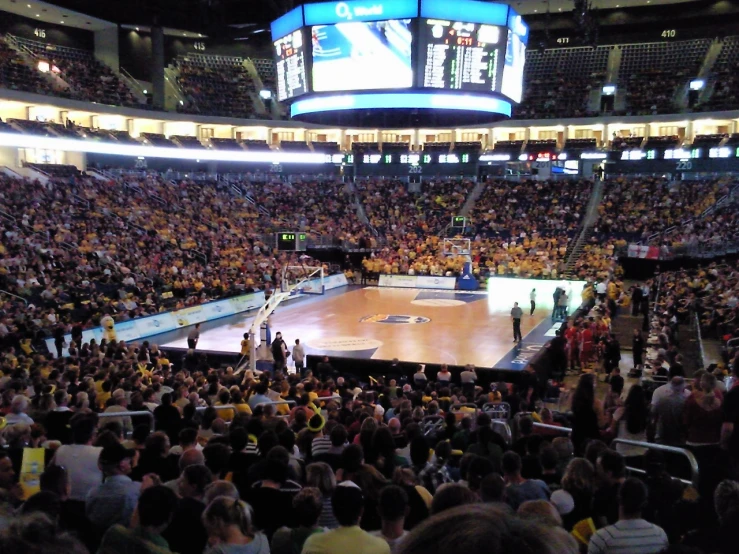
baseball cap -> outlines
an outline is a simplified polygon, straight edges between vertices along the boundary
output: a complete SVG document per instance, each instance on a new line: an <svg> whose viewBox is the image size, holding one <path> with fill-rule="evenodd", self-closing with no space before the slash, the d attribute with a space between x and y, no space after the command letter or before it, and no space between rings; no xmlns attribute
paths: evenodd
<svg viewBox="0 0 739 554"><path fill-rule="evenodd" d="M566 515L570 513L574 510L575 506L574 500L570 493L561 489L552 493L550 501L556 508L560 515Z"/></svg>
<svg viewBox="0 0 739 554"><path fill-rule="evenodd" d="M128 449L119 443L117 442L104 447L100 454L99 460L102 465L112 465L120 463L123 460L127 458L134 458L136 451L133 449Z"/></svg>

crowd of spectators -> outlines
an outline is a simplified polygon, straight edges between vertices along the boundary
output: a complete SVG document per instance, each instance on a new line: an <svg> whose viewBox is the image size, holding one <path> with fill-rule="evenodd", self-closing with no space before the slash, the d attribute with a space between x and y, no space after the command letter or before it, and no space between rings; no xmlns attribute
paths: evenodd
<svg viewBox="0 0 739 554"><path fill-rule="evenodd" d="M606 182L604 199L599 207L600 216L593 233L596 238L605 237L625 239L629 241L640 241L699 215L728 191L727 179L720 179L689 181L673 181L660 177L629 178L620 177Z"/></svg>
<svg viewBox="0 0 739 554"><path fill-rule="evenodd" d="M136 99L128 85L121 79L107 66L96 59L92 52L74 48L52 45L21 38L14 38L28 51L32 52L37 62L47 62L52 70L70 87L68 93L70 97L79 100L119 106L134 107L140 107L140 103Z"/></svg>
<svg viewBox="0 0 739 554"><path fill-rule="evenodd" d="M564 271L564 259L569 243L576 235L590 195L591 183L580 180L562 183L529 181L519 183L492 180L487 182L469 214L469 224L459 234L470 239L470 257L475 275L513 275L523 277L556 278ZM473 187L471 183L441 183L427 186L419 193L410 193L404 183L375 182L360 186L360 194L371 224L387 239L387 245L376 254L375 258L366 260L365 267L368 271L408 274L459 274L467 258L463 255L443 255L443 238L456 236L447 230L453 216L458 214Z"/></svg>
<svg viewBox="0 0 739 554"><path fill-rule="evenodd" d="M277 366L273 372L235 374L232 368L214 369L203 354L174 364L154 345L113 343L83 347L65 359L5 350L1 363L0 548L4 552L145 552L193 554L264 553L338 554L348 552L415 554L463 545L472 553L547 553L668 552L669 543L690 545L705 554L733 552L732 529L739 511L739 483L732 481L731 465L739 461L739 434L732 426L739 416L739 389L724 390L713 375L703 374L690 389L678 375L649 399L640 384L623 391L623 379L615 372L605 398L596 397L593 374L582 375L572 396L569 413L554 413L540 403L549 386L537 368L529 366L515 385L503 382L484 390L472 365L456 376L443 367L437 375L389 373L369 383L333 372L286 374ZM671 460L652 450L608 443L615 437L695 446L701 460L727 456L710 475L716 486L705 492L670 477ZM565 364L567 337L550 344L552 363ZM36 467L22 463L30 448L42 449ZM643 478L628 477L627 465L645 468ZM578 319L571 328L584 329L592 324ZM153 430L148 417L124 412L151 412ZM683 443L671 440L684 432Z"/></svg>
<svg viewBox="0 0 739 554"><path fill-rule="evenodd" d="M661 273L661 298L658 306L659 312L669 319L674 318L677 322L686 323L696 313L704 333L708 337L724 339L734 337L737 332L737 317L739 313L739 273L732 265L712 263L706 267Z"/></svg>
<svg viewBox="0 0 739 554"><path fill-rule="evenodd" d="M177 81L186 96L185 103L177 106L179 112L226 117L247 118L254 117L256 108L251 96L256 92L256 86L244 67L239 62L212 66L205 58L197 56L187 56L175 59L175 66L178 72Z"/></svg>
<svg viewBox="0 0 739 554"><path fill-rule="evenodd" d="M61 91L55 91L49 82L46 81L40 73L33 68L29 67L16 51L9 46L1 36L0 38L0 87L7 88L13 90L20 90L38 94L57 95L61 95Z"/></svg>
<svg viewBox="0 0 739 554"><path fill-rule="evenodd" d="M302 230L308 233L330 233L356 243L363 241L361 226L350 215L351 198L339 184L301 184L300 196L293 185L250 184L253 194L273 209L269 215L222 183L171 182L154 175L143 177L122 177L114 181L98 181L84 176L50 181L48 185L0 176L0 208L11 217L3 218L3 242L0 246L0 288L16 296L4 296L4 326L10 333L31 333L38 339L78 325L84 328L98 325L100 318L107 314L120 321L258 290L270 291L278 284L281 267L296 262L295 254L276 254L266 242L278 230ZM330 201L322 195L331 193Z"/></svg>

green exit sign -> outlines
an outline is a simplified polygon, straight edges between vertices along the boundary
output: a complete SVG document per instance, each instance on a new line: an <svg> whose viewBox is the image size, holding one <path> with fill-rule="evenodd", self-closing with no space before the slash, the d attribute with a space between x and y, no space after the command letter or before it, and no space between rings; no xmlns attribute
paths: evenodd
<svg viewBox="0 0 739 554"><path fill-rule="evenodd" d="M295 235L293 234L282 234L282 240L293 240L295 239Z"/></svg>
<svg viewBox="0 0 739 554"><path fill-rule="evenodd" d="M465 227L466 219L466 217L462 216L453 216L452 219L452 226L455 227Z"/></svg>

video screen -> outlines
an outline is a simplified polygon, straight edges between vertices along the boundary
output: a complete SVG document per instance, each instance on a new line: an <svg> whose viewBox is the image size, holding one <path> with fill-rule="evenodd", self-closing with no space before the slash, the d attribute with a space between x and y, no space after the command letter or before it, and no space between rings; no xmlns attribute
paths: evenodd
<svg viewBox="0 0 739 554"><path fill-rule="evenodd" d="M501 93L515 102L520 103L522 99L523 75L524 70L526 46L517 34L509 30L505 57L505 61L502 80Z"/></svg>
<svg viewBox="0 0 739 554"><path fill-rule="evenodd" d="M312 26L313 91L318 92L352 90L393 89L410 88L413 84L413 72L411 56L413 42L410 19L369 22L349 22L332 25Z"/></svg>
<svg viewBox="0 0 739 554"><path fill-rule="evenodd" d="M277 94L279 102L308 92L306 80L305 51L302 30L297 30L274 42L277 79Z"/></svg>
<svg viewBox="0 0 739 554"><path fill-rule="evenodd" d="M419 84L424 87L475 92L498 92L500 88L500 76L507 29L499 26L443 20L427 19L421 21L420 39L424 46L421 58L422 77Z"/></svg>

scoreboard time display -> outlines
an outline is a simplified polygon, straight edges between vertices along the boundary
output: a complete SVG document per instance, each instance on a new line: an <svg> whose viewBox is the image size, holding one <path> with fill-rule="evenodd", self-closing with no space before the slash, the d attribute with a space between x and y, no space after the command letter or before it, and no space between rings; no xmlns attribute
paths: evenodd
<svg viewBox="0 0 739 554"><path fill-rule="evenodd" d="M278 232L276 235L277 250L282 251L306 251L307 234L299 232Z"/></svg>
<svg viewBox="0 0 739 554"><path fill-rule="evenodd" d="M420 38L425 47L421 61L423 69L422 87L479 92L499 92L502 73L507 35L505 27L448 20L426 19L420 22Z"/></svg>
<svg viewBox="0 0 739 554"><path fill-rule="evenodd" d="M303 40L303 31L299 29L274 42L277 80L277 94L279 102L307 93L308 89L306 77L305 52Z"/></svg>

